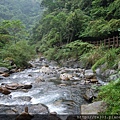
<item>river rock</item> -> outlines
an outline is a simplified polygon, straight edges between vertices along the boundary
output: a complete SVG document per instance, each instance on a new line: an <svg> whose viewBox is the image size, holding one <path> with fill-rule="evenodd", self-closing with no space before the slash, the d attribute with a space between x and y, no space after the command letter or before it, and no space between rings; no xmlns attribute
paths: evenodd
<svg viewBox="0 0 120 120"><path fill-rule="evenodd" d="M8 71L10 70L5 67L0 67L0 73L1 73L10 72Z"/></svg>
<svg viewBox="0 0 120 120"><path fill-rule="evenodd" d="M44 57L40 57L39 60L40 61L42 61L46 59Z"/></svg>
<svg viewBox="0 0 120 120"><path fill-rule="evenodd" d="M94 98L96 98L97 97L92 89L87 89L84 95L83 96L84 99L90 102L92 102Z"/></svg>
<svg viewBox="0 0 120 120"><path fill-rule="evenodd" d="M9 72L9 74L16 73L17 71L17 69L11 69Z"/></svg>
<svg viewBox="0 0 120 120"><path fill-rule="evenodd" d="M109 77L109 76L114 74L118 72L117 71L110 69L108 69L104 71L101 75L105 77L105 78Z"/></svg>
<svg viewBox="0 0 120 120"><path fill-rule="evenodd" d="M49 67L43 66L40 70L41 73L48 73L52 72Z"/></svg>
<svg viewBox="0 0 120 120"><path fill-rule="evenodd" d="M65 84L59 84L59 86L68 86Z"/></svg>
<svg viewBox="0 0 120 120"><path fill-rule="evenodd" d="M40 76L35 79L35 83L38 83L46 81L43 79L44 78Z"/></svg>
<svg viewBox="0 0 120 120"><path fill-rule="evenodd" d="M4 84L4 83L1 85L5 85L6 88L11 90L22 89L31 89L32 87L32 85L30 84L26 85L28 84L24 85L25 84L12 83Z"/></svg>
<svg viewBox="0 0 120 120"><path fill-rule="evenodd" d="M95 115L93 114L99 114L97 113L104 112L105 111L107 106L105 105L107 104L102 101L96 101L98 102L94 102L90 104L86 105L81 105L81 114L86 115L91 114Z"/></svg>
<svg viewBox="0 0 120 120"><path fill-rule="evenodd" d="M20 88L24 89L31 89L32 87L31 83L30 85L25 85Z"/></svg>
<svg viewBox="0 0 120 120"><path fill-rule="evenodd" d="M85 70L85 78L87 79L91 79L95 77L95 75L91 69L87 70Z"/></svg>
<svg viewBox="0 0 120 120"><path fill-rule="evenodd" d="M8 89L4 87L0 87L0 93L5 94L3 95L7 95L11 93Z"/></svg>
<svg viewBox="0 0 120 120"><path fill-rule="evenodd" d="M2 83L3 86L4 84L6 88L12 90L14 90L19 89L17 88L24 86L17 83L10 83L6 84Z"/></svg>
<svg viewBox="0 0 120 120"><path fill-rule="evenodd" d="M0 74L0 76L6 77L11 76L7 73L4 73Z"/></svg>
<svg viewBox="0 0 120 120"><path fill-rule="evenodd" d="M112 75L107 78L107 80L108 82L114 80L118 79L119 77L120 79L120 73L119 73Z"/></svg>
<svg viewBox="0 0 120 120"><path fill-rule="evenodd" d="M67 73L62 73L64 74L60 74L60 79L63 80L70 80L71 77L72 79L72 75Z"/></svg>
<svg viewBox="0 0 120 120"><path fill-rule="evenodd" d="M49 112L48 107L42 104L29 104L27 105L28 109L29 113L36 114L48 114ZM11 111L15 110L14 113L15 115L17 110L17 113L22 113L24 110L26 106L26 105L9 105L11 106L5 105L0 105L0 113L3 114L10 114L6 111L8 110Z"/></svg>
<svg viewBox="0 0 120 120"><path fill-rule="evenodd" d="M90 79L91 84L92 83L95 83L99 81L96 79Z"/></svg>
<svg viewBox="0 0 120 120"><path fill-rule="evenodd" d="M51 114L48 116L48 120L63 120L55 114Z"/></svg>

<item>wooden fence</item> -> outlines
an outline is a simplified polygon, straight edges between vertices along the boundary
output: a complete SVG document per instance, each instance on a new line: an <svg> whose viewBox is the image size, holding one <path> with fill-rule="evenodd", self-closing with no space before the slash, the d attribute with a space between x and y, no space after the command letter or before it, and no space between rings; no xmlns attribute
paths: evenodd
<svg viewBox="0 0 120 120"><path fill-rule="evenodd" d="M86 42L96 45L94 46L98 46L102 45L106 47L110 47L108 48L113 47L120 47L120 37L116 36L117 37L114 37L102 40L96 41L88 41Z"/></svg>

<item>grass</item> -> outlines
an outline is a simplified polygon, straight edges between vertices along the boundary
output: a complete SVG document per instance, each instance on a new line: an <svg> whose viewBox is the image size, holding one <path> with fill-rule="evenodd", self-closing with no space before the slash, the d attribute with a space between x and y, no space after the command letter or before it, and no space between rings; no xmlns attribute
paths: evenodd
<svg viewBox="0 0 120 120"><path fill-rule="evenodd" d="M102 100L106 102L108 107L107 106L106 114L115 114L119 115L120 113L120 78L119 78L116 80L111 82L107 85L103 86L100 88L100 92L98 96L98 100Z"/></svg>

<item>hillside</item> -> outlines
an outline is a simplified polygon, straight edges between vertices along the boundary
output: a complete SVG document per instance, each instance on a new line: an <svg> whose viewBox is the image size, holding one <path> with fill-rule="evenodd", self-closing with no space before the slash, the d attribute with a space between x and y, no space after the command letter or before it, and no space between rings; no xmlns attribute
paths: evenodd
<svg viewBox="0 0 120 120"><path fill-rule="evenodd" d="M34 0L1 0L0 3L0 21L5 20L21 20L25 25L28 29L32 27L33 27L34 24L40 19L42 14L43 8L40 7L40 1Z"/></svg>

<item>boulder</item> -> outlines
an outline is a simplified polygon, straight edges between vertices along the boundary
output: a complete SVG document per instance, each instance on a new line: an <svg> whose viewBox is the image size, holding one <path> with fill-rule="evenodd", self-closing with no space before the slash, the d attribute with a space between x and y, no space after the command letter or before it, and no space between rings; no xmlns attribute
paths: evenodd
<svg viewBox="0 0 120 120"><path fill-rule="evenodd" d="M1 105L0 107L0 111L1 115L0 116L0 120L45 120L43 119L47 120L49 112L48 108L44 105L40 104L31 105L29 104L30 105L25 106L27 105L8 105L10 106L6 105Z"/></svg>
<svg viewBox="0 0 120 120"><path fill-rule="evenodd" d="M48 120L63 120L55 114L51 114L48 116Z"/></svg>
<svg viewBox="0 0 120 120"><path fill-rule="evenodd" d="M92 102L94 98L95 99L97 97L93 90L91 89L87 89L84 95L83 94L83 98L89 102Z"/></svg>
<svg viewBox="0 0 120 120"><path fill-rule="evenodd" d="M102 101L96 101L98 102L94 102L90 104L86 105L81 105L81 115L86 115L91 114L95 115L93 114L99 114L97 113L104 112L105 111L107 106L105 105L107 104Z"/></svg>
<svg viewBox="0 0 120 120"><path fill-rule="evenodd" d="M63 80L70 80L71 77L72 79L72 75L67 73L62 73L64 74L60 74L60 79Z"/></svg>
<svg viewBox="0 0 120 120"><path fill-rule="evenodd" d="M6 77L11 76L7 73L4 73L0 74L0 76Z"/></svg>
<svg viewBox="0 0 120 120"><path fill-rule="evenodd" d="M25 85L20 88L24 89L31 89L32 87L31 83L30 85Z"/></svg>
<svg viewBox="0 0 120 120"><path fill-rule="evenodd" d="M6 84L2 83L2 85L6 86L4 87L11 90L22 89L31 89L32 87L32 85L30 84L27 85L26 83L26 85L22 84L14 83L10 83Z"/></svg>
<svg viewBox="0 0 120 120"><path fill-rule="evenodd" d="M91 69L87 70L86 69L84 75L86 79L90 79L95 78L95 75Z"/></svg>
<svg viewBox="0 0 120 120"><path fill-rule="evenodd" d="M7 95L11 93L8 89L4 87L0 87L0 93L5 94L3 95Z"/></svg>
<svg viewBox="0 0 120 120"><path fill-rule="evenodd" d="M49 67L43 66L40 70L41 73L48 73L52 72L52 69L51 71Z"/></svg>
<svg viewBox="0 0 120 120"><path fill-rule="evenodd" d="M10 72L8 71L10 70L5 67L0 67L0 73L1 73Z"/></svg>
<svg viewBox="0 0 120 120"><path fill-rule="evenodd" d="M9 72L9 74L16 73L17 71L17 69L11 69Z"/></svg>
<svg viewBox="0 0 120 120"><path fill-rule="evenodd" d="M46 59L44 57L40 57L39 60L40 61L42 61Z"/></svg>
<svg viewBox="0 0 120 120"><path fill-rule="evenodd" d="M38 83L46 81L43 79L44 78L40 76L36 78L34 83Z"/></svg>
<svg viewBox="0 0 120 120"><path fill-rule="evenodd" d="M101 79L102 77L102 80L106 82L106 81L110 81L105 78L108 78L109 80L109 76L111 76L117 73L117 71L113 69L105 69L107 68L107 64L106 63L100 66L100 67L95 70L97 77L98 75Z"/></svg>
<svg viewBox="0 0 120 120"><path fill-rule="evenodd" d="M21 114L24 110L26 106L26 105L8 105L10 106L6 105L0 105L0 113L3 114L9 114L10 111L14 111L14 114L18 113ZM48 107L44 105L39 103L40 104L29 104L27 105L28 109L29 113L34 114L48 114L49 112ZM9 113L8 111L9 109Z"/></svg>
<svg viewBox="0 0 120 120"><path fill-rule="evenodd" d="M110 69L108 69L104 71L101 75L106 78L116 73L117 73L117 71Z"/></svg>
<svg viewBox="0 0 120 120"><path fill-rule="evenodd" d="M21 114L17 116L15 120L22 120L26 119L27 120L31 120L34 116L28 113L28 107L25 107L25 111L21 113Z"/></svg>
<svg viewBox="0 0 120 120"><path fill-rule="evenodd" d="M21 86L17 83L10 83L6 84L2 83L3 86L4 84L6 88L12 90L14 90L19 89L17 88Z"/></svg>
<svg viewBox="0 0 120 120"><path fill-rule="evenodd" d="M99 81L96 79L90 79L90 82L93 83L97 83Z"/></svg>
<svg viewBox="0 0 120 120"><path fill-rule="evenodd" d="M65 84L59 84L59 86L68 86Z"/></svg>
<svg viewBox="0 0 120 120"><path fill-rule="evenodd" d="M107 78L107 81L110 81L115 80L119 78L120 78L120 73L118 73L113 75L112 75Z"/></svg>

